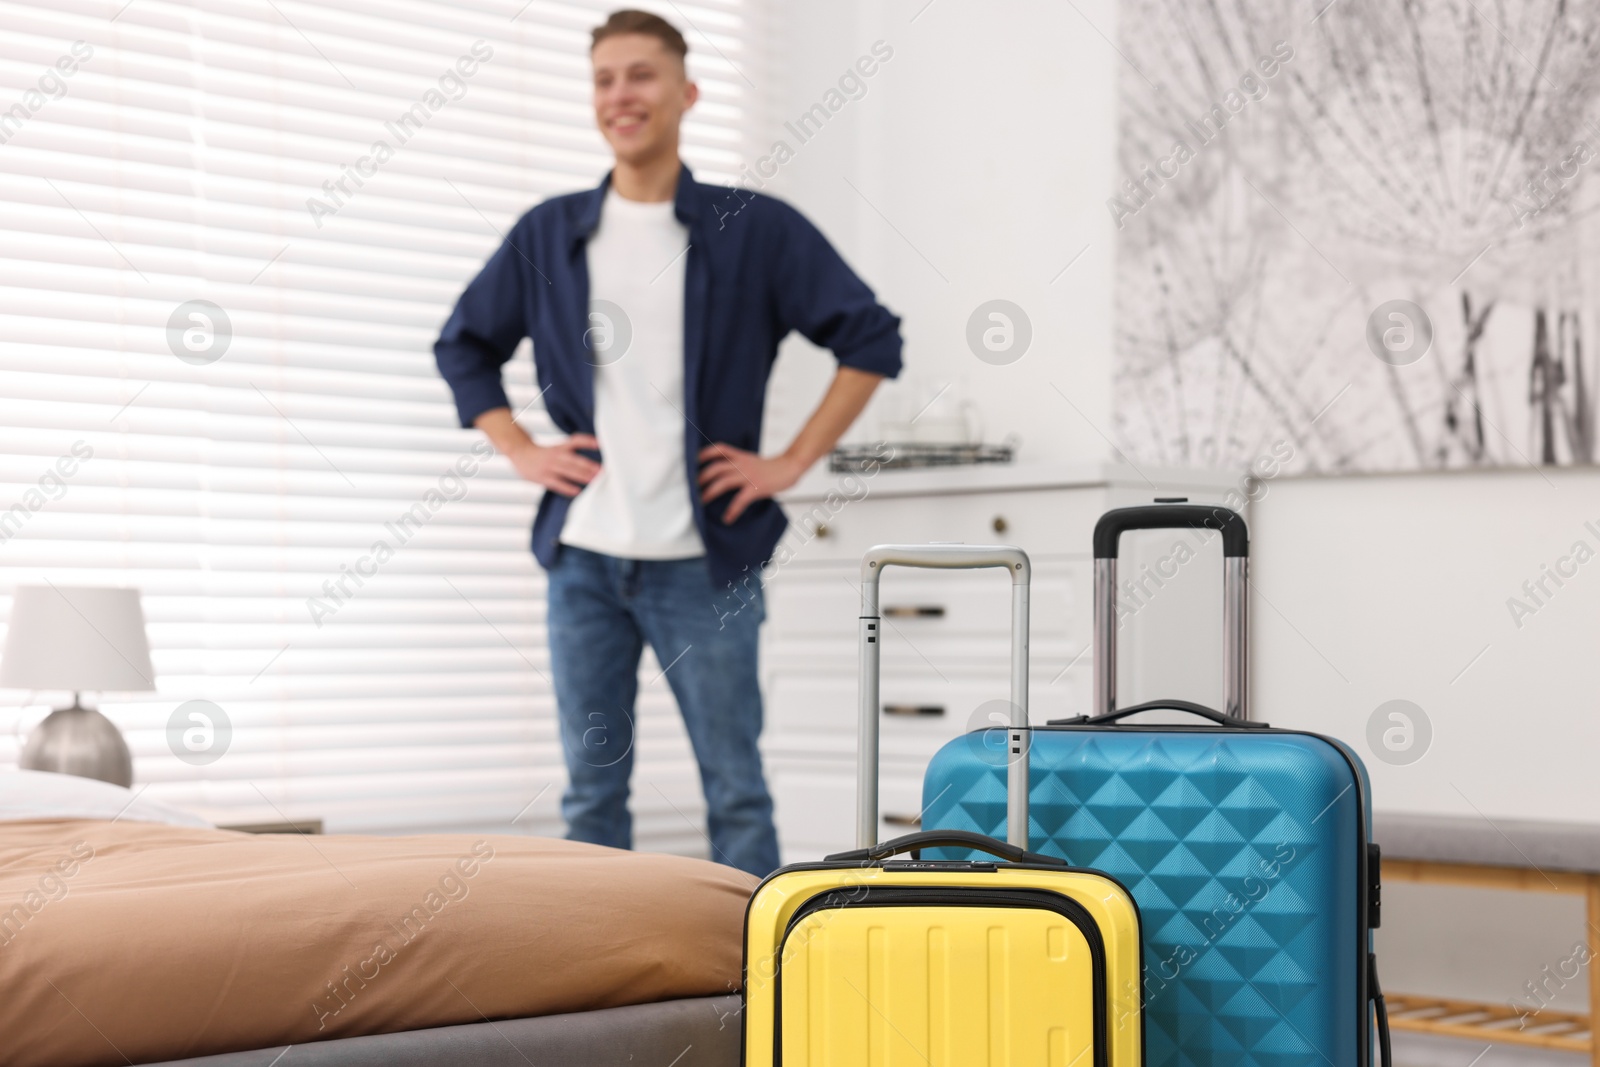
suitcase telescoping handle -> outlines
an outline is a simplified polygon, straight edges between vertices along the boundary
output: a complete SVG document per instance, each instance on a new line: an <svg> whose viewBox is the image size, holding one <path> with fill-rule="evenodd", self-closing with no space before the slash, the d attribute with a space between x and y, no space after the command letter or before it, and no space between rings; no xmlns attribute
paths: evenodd
<svg viewBox="0 0 1600 1067"><path fill-rule="evenodd" d="M1221 533L1225 567L1224 576L1223 633L1225 713L1230 719L1248 719L1247 688L1247 600L1248 532L1243 518L1230 509L1216 504L1161 503L1110 510L1099 519L1094 530L1094 717L1116 712L1117 621L1116 590L1120 534L1130 530L1184 528L1209 530Z"/></svg>
<svg viewBox="0 0 1600 1067"><path fill-rule="evenodd" d="M879 603L879 578L888 566L945 569L1005 568L1012 579L1012 598L1010 707L1011 721L1008 725L1008 842L1022 848L1028 844L1028 657L1030 561L1024 551L1017 547L952 544L881 545L868 549L861 566L861 607L859 625L860 699L859 703L857 845L862 849L876 844L878 828L880 660L882 625Z"/></svg>

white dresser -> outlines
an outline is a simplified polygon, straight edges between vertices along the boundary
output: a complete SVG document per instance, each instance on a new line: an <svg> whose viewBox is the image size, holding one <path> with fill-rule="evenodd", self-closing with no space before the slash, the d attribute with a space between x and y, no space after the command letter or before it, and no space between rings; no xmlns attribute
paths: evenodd
<svg viewBox="0 0 1600 1067"><path fill-rule="evenodd" d="M1216 503L1239 487L1237 475L1104 466L990 466L899 471L853 476L816 471L782 499L792 522L768 575L763 674L767 717L763 742L784 862L802 861L853 846L860 557L872 544L944 541L1015 544L1033 559L1030 718L1035 723L1086 712L1091 693L1092 528L1103 511L1169 496ZM892 568L882 576L882 676L880 840L910 832L918 826L925 764L944 742L983 724L1007 699L1010 583L997 571L948 572ZM1144 583L1150 596L1125 630L1119 685L1125 702L1162 694L1214 701L1220 689L1220 548L1213 542L1171 580ZM1146 560L1158 560L1186 533L1163 531L1128 535L1121 575L1138 578ZM1142 653L1130 630L1150 639Z"/></svg>

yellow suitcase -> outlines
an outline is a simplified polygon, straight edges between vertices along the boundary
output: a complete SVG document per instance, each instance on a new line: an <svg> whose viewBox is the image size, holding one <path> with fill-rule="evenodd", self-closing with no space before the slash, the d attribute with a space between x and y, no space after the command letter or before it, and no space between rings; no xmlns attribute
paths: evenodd
<svg viewBox="0 0 1600 1067"><path fill-rule="evenodd" d="M1142 1054L1139 927L1136 909L1126 889L1102 874L1068 867L1058 859L1032 854L985 836L957 831L929 831L886 842L861 861L846 852L820 863L790 865L773 874L758 887L747 912L745 971L745 1066L813 1067L1140 1067ZM971 848L1011 858L1009 862L895 860L890 857L908 850L944 846Z"/></svg>
<svg viewBox="0 0 1600 1067"><path fill-rule="evenodd" d="M758 885L747 911L745 941L744 1066L766 1067L1141 1067L1143 1048L1140 922L1130 893L1112 878L987 836L959 831L928 831L877 844L878 577L885 566L1005 567L1013 579L1012 721L996 732L1000 758L1010 758L1010 833L1027 827L1027 556L1014 547L940 546L878 546L863 563L861 736L857 850L782 868ZM923 861L921 848L968 848L999 857L993 861Z"/></svg>

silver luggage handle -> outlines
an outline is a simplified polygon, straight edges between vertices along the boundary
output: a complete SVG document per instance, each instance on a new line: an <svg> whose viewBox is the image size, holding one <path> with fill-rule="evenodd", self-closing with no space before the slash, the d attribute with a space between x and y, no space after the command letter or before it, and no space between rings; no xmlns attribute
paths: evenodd
<svg viewBox="0 0 1600 1067"><path fill-rule="evenodd" d="M879 580L884 569L890 566L941 569L1005 568L1012 579L1011 723L1008 728L1008 842L1026 849L1028 837L1028 755L1031 737L1028 724L1028 658L1030 561L1024 551L1013 546L934 545L880 545L867 550L861 566L861 608L859 624L860 700L859 704L857 848L867 848L877 843L879 778L880 636Z"/></svg>
<svg viewBox="0 0 1600 1067"><path fill-rule="evenodd" d="M1116 642L1117 636L1116 591L1119 538L1124 531L1144 529L1209 529L1222 535L1224 558L1224 714L1233 719L1248 720L1248 630L1247 607L1248 533L1244 519L1226 506L1160 502L1150 505L1121 508L1106 512L1096 524L1094 535L1094 700L1092 717L1116 712Z"/></svg>

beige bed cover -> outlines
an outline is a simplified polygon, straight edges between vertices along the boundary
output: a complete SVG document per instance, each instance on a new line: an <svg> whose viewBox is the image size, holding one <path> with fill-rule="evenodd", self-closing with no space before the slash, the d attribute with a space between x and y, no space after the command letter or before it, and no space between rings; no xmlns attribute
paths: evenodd
<svg viewBox="0 0 1600 1067"><path fill-rule="evenodd" d="M731 868L698 860L529 837L438 835L408 837L261 835L130 822L64 820L0 823L0 1063L18 1067L124 1064L435 1026L728 993L740 986L743 911L757 879Z"/></svg>

